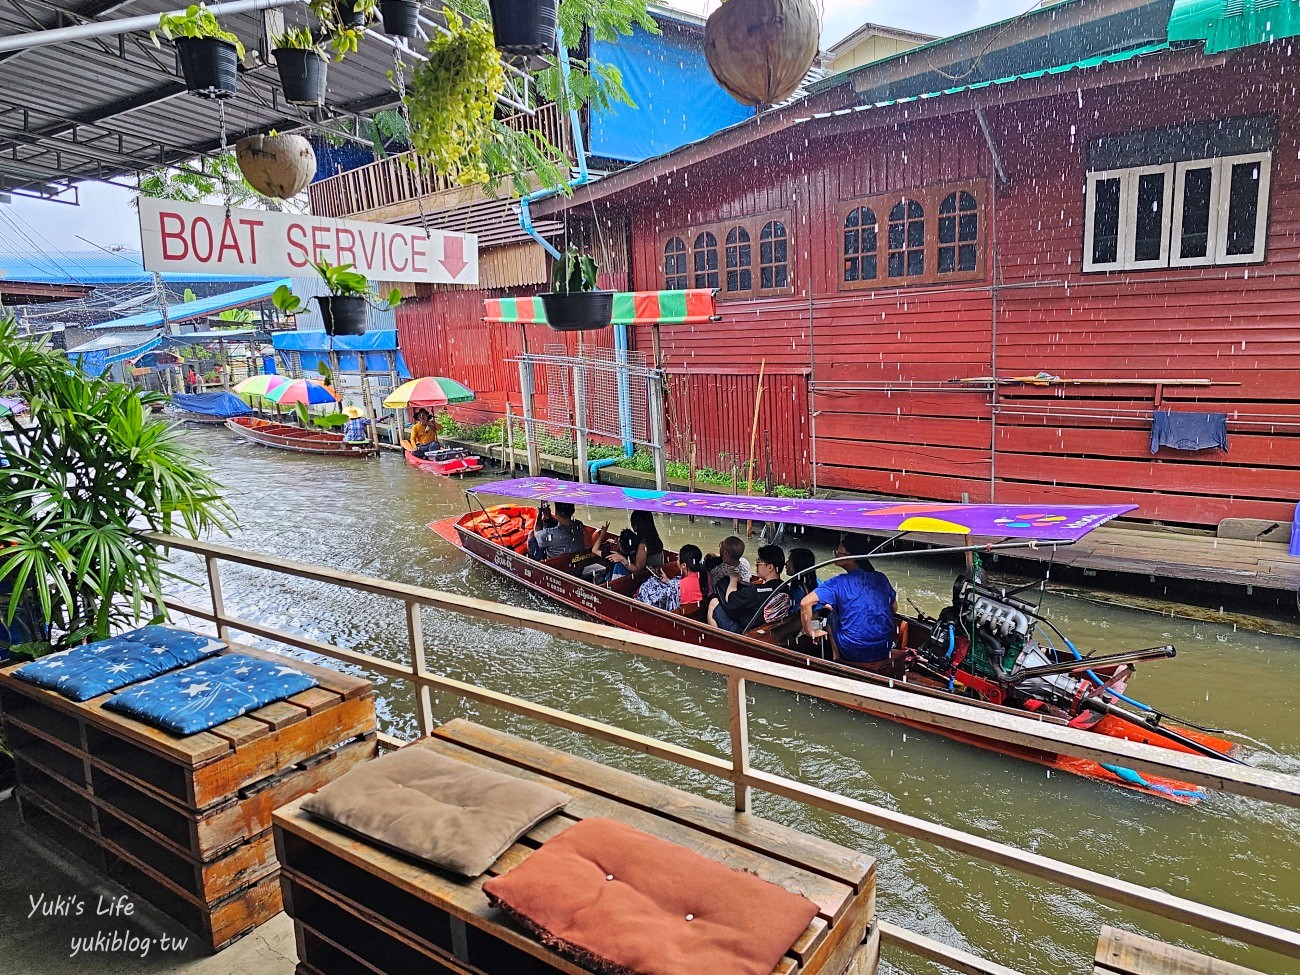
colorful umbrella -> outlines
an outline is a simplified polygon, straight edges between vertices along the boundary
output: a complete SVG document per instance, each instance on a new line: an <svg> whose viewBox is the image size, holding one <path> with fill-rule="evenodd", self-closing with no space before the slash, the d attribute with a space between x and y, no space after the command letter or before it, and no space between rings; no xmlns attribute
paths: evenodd
<svg viewBox="0 0 1300 975"><path fill-rule="evenodd" d="M287 380L280 376L272 374L264 374L249 377L236 385L233 389L235 393L261 396L265 397L272 391L287 384Z"/></svg>
<svg viewBox="0 0 1300 975"><path fill-rule="evenodd" d="M26 402L17 398L4 397L0 399L0 416L11 415L18 415L26 413L28 409Z"/></svg>
<svg viewBox="0 0 1300 975"><path fill-rule="evenodd" d="M292 406L301 404L309 406L337 402L339 398L330 388L322 384L308 380L301 379L286 383L272 390L266 397L269 401L280 406Z"/></svg>
<svg viewBox="0 0 1300 975"><path fill-rule="evenodd" d="M459 382L445 377L427 377L408 381L397 388L382 402L386 408L434 408L450 404L471 402L476 398L474 392Z"/></svg>

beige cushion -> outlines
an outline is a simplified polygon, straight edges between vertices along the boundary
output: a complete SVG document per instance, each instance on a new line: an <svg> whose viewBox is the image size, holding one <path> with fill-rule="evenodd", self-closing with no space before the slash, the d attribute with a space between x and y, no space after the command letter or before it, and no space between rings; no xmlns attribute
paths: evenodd
<svg viewBox="0 0 1300 975"><path fill-rule="evenodd" d="M531 826L562 808L570 797L554 789L469 765L417 746L404 748L354 768L304 801L301 809L381 845L469 878L479 876Z"/></svg>

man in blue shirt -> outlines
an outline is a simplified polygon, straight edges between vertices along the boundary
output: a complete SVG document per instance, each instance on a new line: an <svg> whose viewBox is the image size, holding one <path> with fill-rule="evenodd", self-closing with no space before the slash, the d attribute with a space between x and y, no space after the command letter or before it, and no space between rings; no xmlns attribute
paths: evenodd
<svg viewBox="0 0 1300 975"><path fill-rule="evenodd" d="M801 600L800 609L803 632L815 641L824 639L826 630L813 628L813 612L819 604L831 608L831 631L840 656L847 661L869 664L888 662L895 635L896 592L885 575L875 570L866 555L870 550L870 540L863 536L844 534L835 554L846 571L822 582Z"/></svg>
<svg viewBox="0 0 1300 975"><path fill-rule="evenodd" d="M348 418L343 427L343 437L346 443L369 443L369 434L367 429L370 423L369 419L364 417L362 411L354 406L349 406L343 411Z"/></svg>

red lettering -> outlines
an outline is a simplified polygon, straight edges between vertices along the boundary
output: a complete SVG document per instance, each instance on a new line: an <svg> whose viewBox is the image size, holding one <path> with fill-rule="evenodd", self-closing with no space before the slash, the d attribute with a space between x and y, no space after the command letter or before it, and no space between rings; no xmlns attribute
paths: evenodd
<svg viewBox="0 0 1300 975"><path fill-rule="evenodd" d="M286 256L290 264L296 268L304 268L310 263L310 257L304 240L295 240L295 232L302 238L306 232L306 227L300 223L291 223L288 228L286 234L286 241L289 247L289 251ZM300 258L295 254L295 250L301 254Z"/></svg>
<svg viewBox="0 0 1300 975"><path fill-rule="evenodd" d="M407 245L406 252L409 256L410 250L410 243L408 238L404 234L394 233L389 237L388 250L388 257L392 270L398 272L405 272L409 266L409 260L403 258L403 262L399 266L396 254L394 252L394 244L403 243Z"/></svg>
<svg viewBox="0 0 1300 975"><path fill-rule="evenodd" d="M427 259L428 255L427 251L428 237L423 234L416 234L411 237L411 268L412 272L427 273L429 269Z"/></svg>
<svg viewBox="0 0 1300 975"><path fill-rule="evenodd" d="M313 261L318 263L329 258L331 247L329 242L326 238L329 232L329 227L317 225L311 228Z"/></svg>
<svg viewBox="0 0 1300 975"><path fill-rule="evenodd" d="M201 263L207 263L211 261L215 242L213 229L206 217L196 217L191 225L190 241L194 258ZM202 227L204 243L200 244L200 227Z"/></svg>
<svg viewBox="0 0 1300 975"><path fill-rule="evenodd" d="M184 260L188 254L188 247L185 241L185 220L179 214L171 212L160 212L159 218L162 248L162 260L167 261L177 261ZM169 241L174 241L178 243L180 250L174 254L169 247ZM175 230L169 230L168 226L169 220L175 222Z"/></svg>
<svg viewBox="0 0 1300 975"><path fill-rule="evenodd" d="M346 228L338 228L336 246L338 257L338 263L349 263L356 264L355 249L355 232ZM345 235L347 240L344 244Z"/></svg>
<svg viewBox="0 0 1300 975"><path fill-rule="evenodd" d="M217 263L224 261L227 250L233 251L238 262L242 264L244 260L239 244L237 232L233 221L228 218L223 223L220 245L217 252Z"/></svg>
<svg viewBox="0 0 1300 975"><path fill-rule="evenodd" d="M239 223L248 228L248 238L250 245L250 260L252 264L257 264L257 228L264 226L265 221L241 218Z"/></svg>
<svg viewBox="0 0 1300 975"><path fill-rule="evenodd" d="M368 272L374 268L375 264L377 245L379 237L377 232L373 232L368 235L364 232L360 232L360 244L363 257L365 261L365 270ZM367 237L371 245L367 248Z"/></svg>

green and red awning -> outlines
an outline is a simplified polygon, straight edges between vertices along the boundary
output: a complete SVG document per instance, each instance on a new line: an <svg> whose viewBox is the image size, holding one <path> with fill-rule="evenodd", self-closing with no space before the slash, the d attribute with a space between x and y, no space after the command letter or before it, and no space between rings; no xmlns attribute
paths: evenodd
<svg viewBox="0 0 1300 975"><path fill-rule="evenodd" d="M639 292L617 292L613 298L613 324L698 324L717 320L713 289ZM539 297L486 299L484 320L490 322L530 324L546 324L546 315Z"/></svg>

